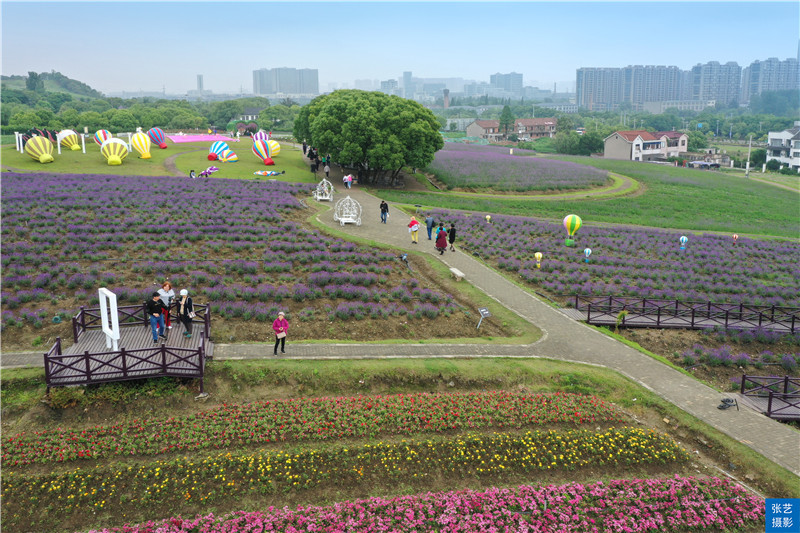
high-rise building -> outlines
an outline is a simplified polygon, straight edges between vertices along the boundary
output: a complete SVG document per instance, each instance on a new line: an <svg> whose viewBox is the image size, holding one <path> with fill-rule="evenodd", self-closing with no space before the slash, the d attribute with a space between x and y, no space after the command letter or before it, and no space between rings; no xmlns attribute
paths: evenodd
<svg viewBox="0 0 800 533"><path fill-rule="evenodd" d="M390 80L380 81L380 91L392 95L396 95L399 89L398 85L398 81L395 79L388 79Z"/></svg>
<svg viewBox="0 0 800 533"><path fill-rule="evenodd" d="M203 76L202 74L198 74L197 77L197 91L203 91Z"/></svg>
<svg viewBox="0 0 800 533"><path fill-rule="evenodd" d="M517 96L522 95L523 79L522 74L513 72L506 74L497 73L490 76L490 84L511 94Z"/></svg>
<svg viewBox="0 0 800 533"><path fill-rule="evenodd" d="M413 99L416 91L416 88L412 78L412 71L404 71L402 76L403 86L402 85L403 92L403 96L408 99Z"/></svg>
<svg viewBox="0 0 800 533"><path fill-rule="evenodd" d="M681 100L685 78L683 72L676 66L635 65L622 68L581 68L576 71L576 104L594 111L611 110L623 103L629 103L635 109L641 109L646 102L673 100Z"/></svg>
<svg viewBox="0 0 800 533"><path fill-rule="evenodd" d="M696 100L715 100L718 104L727 105L733 102L738 102L741 90L741 67L735 62L729 62L723 65L716 61L712 61L705 64L699 64L692 68L692 80L691 99Z"/></svg>
<svg viewBox="0 0 800 533"><path fill-rule="evenodd" d="M750 101L751 97L769 91L795 90L800 89L800 72L797 58L791 58L781 61L776 58L770 58L764 61L755 61L742 70L741 102L746 103Z"/></svg>
<svg viewBox="0 0 800 533"><path fill-rule="evenodd" d="M270 69L263 68L253 71L253 92L257 95L285 94L290 95L319 95L318 69L300 69L284 67Z"/></svg>

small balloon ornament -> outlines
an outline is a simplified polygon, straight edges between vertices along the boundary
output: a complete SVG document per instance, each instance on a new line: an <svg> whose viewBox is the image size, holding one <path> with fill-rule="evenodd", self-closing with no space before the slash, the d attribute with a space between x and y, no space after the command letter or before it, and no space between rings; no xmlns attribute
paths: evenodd
<svg viewBox="0 0 800 533"><path fill-rule="evenodd" d="M582 225L582 221L580 217L574 214L570 214L565 217L563 221L563 224L566 230L567 230L568 236L565 240L564 244L567 246L574 246L574 241L572 238L581 226Z"/></svg>
<svg viewBox="0 0 800 533"><path fill-rule="evenodd" d="M680 248L681 250L685 250L686 245L688 241L688 238L685 236L681 236L679 240L680 244Z"/></svg>
<svg viewBox="0 0 800 533"><path fill-rule="evenodd" d="M239 159L236 153L229 149L222 152L219 156L220 161L225 162L238 162Z"/></svg>
<svg viewBox="0 0 800 533"><path fill-rule="evenodd" d="M79 141L78 134L72 130L67 129L59 132L57 136L58 141L62 146L71 150L76 151L81 150L81 146Z"/></svg>
<svg viewBox="0 0 800 533"><path fill-rule="evenodd" d="M537 269L541 267L540 266L543 254L540 252L536 252L534 255L534 257L536 261L536 267Z"/></svg>
<svg viewBox="0 0 800 533"><path fill-rule="evenodd" d="M126 143L120 139L116 138L112 138L105 142L100 149L102 154L106 159L109 166L117 166L122 164L122 160L128 155L128 148Z"/></svg>
<svg viewBox="0 0 800 533"><path fill-rule="evenodd" d="M739 238L738 234L734 234L733 237L733 244L735 245L737 244L738 236Z"/></svg>
<svg viewBox="0 0 800 533"><path fill-rule="evenodd" d="M33 136L25 144L24 151L32 158L42 163L49 163L54 161L53 152L53 144L48 138L41 136Z"/></svg>
<svg viewBox="0 0 800 533"><path fill-rule="evenodd" d="M167 147L165 140L165 134L163 130L159 128L155 127L148 130L147 134L150 138L153 144L157 145L161 149L166 149Z"/></svg>
<svg viewBox="0 0 800 533"><path fill-rule="evenodd" d="M590 259L589 259L592 252L592 250L591 249L587 247L584 251L585 258L585 262L588 263L589 263Z"/></svg>
<svg viewBox="0 0 800 533"><path fill-rule="evenodd" d="M486 222L490 224L492 223L491 215L488 215L488 213L485 217Z"/></svg>
<svg viewBox="0 0 800 533"><path fill-rule="evenodd" d="M110 131L106 130L98 130L94 135L94 140L100 147L106 141L114 137L113 136Z"/></svg>
<svg viewBox="0 0 800 533"><path fill-rule="evenodd" d="M143 133L139 132L134 134L131 140L131 144L134 149L140 154L140 159L150 159L151 157L150 148L151 150L151 142L150 137Z"/></svg>
<svg viewBox="0 0 800 533"><path fill-rule="evenodd" d="M220 159L223 152L227 150L230 151L229 145L223 141L215 141L210 147L208 157L208 161L214 161Z"/></svg>

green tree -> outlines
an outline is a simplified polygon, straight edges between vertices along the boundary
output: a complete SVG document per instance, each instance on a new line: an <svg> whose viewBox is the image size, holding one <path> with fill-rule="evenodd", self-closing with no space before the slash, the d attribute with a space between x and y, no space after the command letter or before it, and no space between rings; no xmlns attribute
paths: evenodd
<svg viewBox="0 0 800 533"><path fill-rule="evenodd" d="M569 154L577 154L579 149L580 137L576 131L563 131L558 133L557 133L553 141L553 145L558 153Z"/></svg>
<svg viewBox="0 0 800 533"><path fill-rule="evenodd" d="M44 92L44 81L39 74L35 72L29 71L28 76L26 80L26 89L32 91L41 93Z"/></svg>
<svg viewBox="0 0 800 533"><path fill-rule="evenodd" d="M301 109L294 125L294 137L318 148L321 153L330 153L334 161L361 172L365 181L373 183L388 176L391 181L395 180L404 166L420 168L432 163L435 153L445 145L439 132L440 124L432 112L416 102L378 92L369 92L357 90L340 90L316 98L309 104Z"/></svg>
<svg viewBox="0 0 800 533"><path fill-rule="evenodd" d="M499 118L499 127L507 136L509 128L513 128L515 120L515 117L508 105L505 105L503 108Z"/></svg>
<svg viewBox="0 0 800 533"><path fill-rule="evenodd" d="M129 110L115 110L109 122L110 130L115 133L124 132L133 132L137 126L137 121L134 115Z"/></svg>
<svg viewBox="0 0 800 533"><path fill-rule="evenodd" d="M751 158L751 166L761 167L766 161L767 153L765 149L757 149L752 151Z"/></svg>
<svg viewBox="0 0 800 533"><path fill-rule="evenodd" d="M95 132L100 129L106 129L107 124L103 117L97 111L84 111L86 112L80 113L78 121L80 125L88 128L91 133Z"/></svg>
<svg viewBox="0 0 800 533"><path fill-rule="evenodd" d="M707 137L703 133L699 131L690 131L688 134L688 152L696 152L701 150L707 147L708 145Z"/></svg>

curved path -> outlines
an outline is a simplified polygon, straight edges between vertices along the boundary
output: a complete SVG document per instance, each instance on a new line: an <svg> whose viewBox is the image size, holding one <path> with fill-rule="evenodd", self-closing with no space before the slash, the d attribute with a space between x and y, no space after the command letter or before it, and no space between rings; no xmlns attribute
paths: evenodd
<svg viewBox="0 0 800 533"><path fill-rule="evenodd" d="M357 188L346 191L337 188L336 199L346 194L362 203L362 226L348 225L342 227L333 220L333 210L329 209L316 216L321 223L351 236L383 243L404 250L433 254L445 264L460 269L468 281L542 330L542 339L530 345L468 344L288 344L288 353L285 357L310 359L343 358L500 357L541 357L603 366L617 371L713 427L746 445L800 477L800 433L747 408L722 410L716 408L723 394L579 322L573 320L514 284L471 256L458 251L439 256L422 230L420 245L412 245L407 229L408 217L391 206L388 224L380 224L379 199ZM256 359L271 358L271 344L215 344L214 356L218 359ZM42 353L30 354L3 354L1 366L42 365ZM416 259L411 255L412 269Z"/></svg>

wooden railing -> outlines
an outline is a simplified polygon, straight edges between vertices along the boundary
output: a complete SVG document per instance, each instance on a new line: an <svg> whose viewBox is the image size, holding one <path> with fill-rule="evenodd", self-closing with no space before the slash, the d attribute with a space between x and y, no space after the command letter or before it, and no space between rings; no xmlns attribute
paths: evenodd
<svg viewBox="0 0 800 533"><path fill-rule="evenodd" d="M764 414L769 417L779 419L800 420L800 378L788 376L749 376L744 374L741 381L741 395L751 398L758 398L762 403L766 397L767 404Z"/></svg>
<svg viewBox="0 0 800 533"><path fill-rule="evenodd" d="M755 329L759 328L781 332L794 333L800 330L800 308L792 307L766 306L720 303L621 297L613 296L593 297L574 295L573 304L576 309L586 313L586 322L597 324L617 324L621 326L702 329L721 327L727 329Z"/></svg>
<svg viewBox="0 0 800 533"><path fill-rule="evenodd" d="M169 377L200 378L200 391L203 392L203 381L205 362L205 334L200 333L198 348L180 348L163 345L147 348L96 353L85 352L81 354L65 355L61 354L61 342L59 337L49 352L44 354L45 377L48 389L53 386L81 385L157 377Z"/></svg>
<svg viewBox="0 0 800 533"><path fill-rule="evenodd" d="M91 308L87 309L81 306L79 311L72 319L73 336L75 344L86 330L103 328L100 313L100 308ZM117 307L118 320L120 327L125 327L139 324L149 327L149 319L145 301L142 305L122 306ZM210 337L210 317L211 312L209 304L195 304L194 308L196 315L192 322L196 324L203 323L203 332L206 338ZM176 303L169 309L171 319L178 320Z"/></svg>

